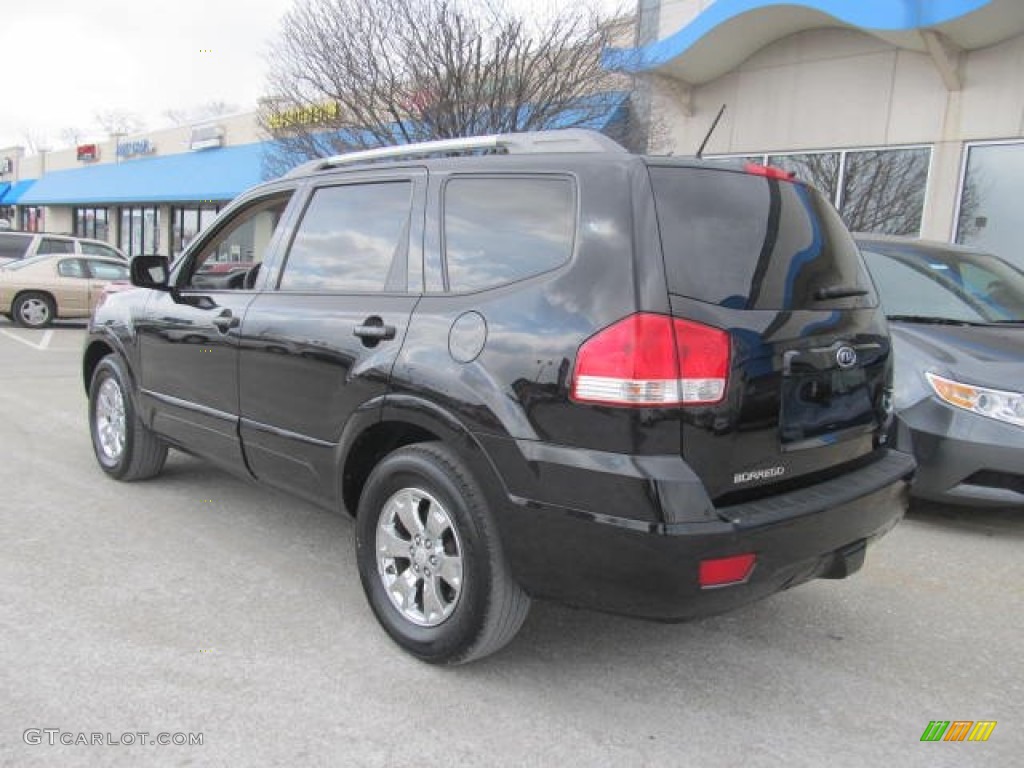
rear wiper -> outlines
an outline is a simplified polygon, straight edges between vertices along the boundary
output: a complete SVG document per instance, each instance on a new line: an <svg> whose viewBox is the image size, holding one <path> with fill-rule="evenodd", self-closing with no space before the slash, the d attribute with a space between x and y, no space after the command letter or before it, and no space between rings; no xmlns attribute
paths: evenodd
<svg viewBox="0 0 1024 768"><path fill-rule="evenodd" d="M870 292L866 289L857 287L836 285L819 288L815 291L814 296L815 300L820 301L832 299L867 295Z"/></svg>
<svg viewBox="0 0 1024 768"><path fill-rule="evenodd" d="M887 319L891 321L897 321L917 323L957 325L973 325L978 324L967 320L928 316L914 315L888 315Z"/></svg>

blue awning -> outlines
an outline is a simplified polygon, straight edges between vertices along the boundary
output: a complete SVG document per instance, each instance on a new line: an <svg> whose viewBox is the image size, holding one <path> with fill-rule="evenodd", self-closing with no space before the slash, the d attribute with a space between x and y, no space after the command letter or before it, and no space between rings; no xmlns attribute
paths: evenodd
<svg viewBox="0 0 1024 768"><path fill-rule="evenodd" d="M2 201L5 195L11 187L11 182L0 182L0 205L3 205Z"/></svg>
<svg viewBox="0 0 1024 768"><path fill-rule="evenodd" d="M31 186L35 183L36 179L25 179L14 183L5 190L0 189L0 205L13 205L18 204L20 199Z"/></svg>
<svg viewBox="0 0 1024 768"><path fill-rule="evenodd" d="M67 205L125 203L192 202L229 200L262 181L262 162L266 143L250 144L133 160L46 173L20 200L21 205Z"/></svg>
<svg viewBox="0 0 1024 768"><path fill-rule="evenodd" d="M716 0L673 34L637 48L605 49L602 60L605 68L616 71L635 72L653 71L669 75L692 85L709 82L732 70L764 46L800 31L825 27L856 28L908 50L926 52L926 44L920 30L935 30L945 35L953 45L968 50L990 46L1021 33L1024 23L1019 0L812 0Z"/></svg>

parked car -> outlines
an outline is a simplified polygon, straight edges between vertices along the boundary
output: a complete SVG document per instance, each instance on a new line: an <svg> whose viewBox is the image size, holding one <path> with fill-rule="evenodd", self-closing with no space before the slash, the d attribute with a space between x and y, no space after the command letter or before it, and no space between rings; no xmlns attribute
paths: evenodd
<svg viewBox="0 0 1024 768"><path fill-rule="evenodd" d="M887 446L892 359L886 323L855 243L822 195L775 169L742 164L631 155L605 136L587 131L561 131L455 140L319 159L241 196L172 264L160 256L138 256L130 264L136 290L109 294L90 324L82 365L93 446L101 469L113 478L132 481L157 475L171 446L356 518L356 562L364 590L380 624L402 648L428 662L460 663L491 653L512 639L534 597L668 621L726 610L815 578L843 578L861 567L867 546L901 519L913 459ZM226 252L252 255L254 266L232 288L196 285L206 260Z"/></svg>
<svg viewBox="0 0 1024 768"><path fill-rule="evenodd" d="M61 255L41 255L0 266L0 313L25 327L40 328L49 325L53 320L88 317L103 293L104 286L113 281L126 281L129 275L128 264L123 260L98 257L80 257Z"/></svg>
<svg viewBox="0 0 1024 768"><path fill-rule="evenodd" d="M858 236L858 242L873 276L891 326L896 358L895 393L897 447L915 453L919 466L912 492L920 498L971 505L1024 505L1024 273L994 255L944 243L875 236Z"/></svg>
<svg viewBox="0 0 1024 768"><path fill-rule="evenodd" d="M96 256L127 261L127 256L118 249L102 241L68 235L9 231L0 232L0 265L14 261L45 255L65 255Z"/></svg>

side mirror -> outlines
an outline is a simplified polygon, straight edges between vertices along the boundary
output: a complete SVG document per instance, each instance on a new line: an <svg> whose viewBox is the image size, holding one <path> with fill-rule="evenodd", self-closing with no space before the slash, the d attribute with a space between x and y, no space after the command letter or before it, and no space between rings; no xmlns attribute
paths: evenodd
<svg viewBox="0 0 1024 768"><path fill-rule="evenodd" d="M163 255L139 255L132 258L130 262L130 276L131 282L134 286L164 291L171 290L168 284L169 276L169 260Z"/></svg>

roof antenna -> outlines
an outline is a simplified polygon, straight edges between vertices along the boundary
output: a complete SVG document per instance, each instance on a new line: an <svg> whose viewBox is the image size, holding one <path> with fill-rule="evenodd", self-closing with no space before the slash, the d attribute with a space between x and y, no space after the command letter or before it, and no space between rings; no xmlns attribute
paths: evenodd
<svg viewBox="0 0 1024 768"><path fill-rule="evenodd" d="M703 140L696 154L697 159L701 159L705 148L716 128L726 109L726 104L723 104Z"/></svg>

